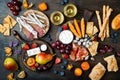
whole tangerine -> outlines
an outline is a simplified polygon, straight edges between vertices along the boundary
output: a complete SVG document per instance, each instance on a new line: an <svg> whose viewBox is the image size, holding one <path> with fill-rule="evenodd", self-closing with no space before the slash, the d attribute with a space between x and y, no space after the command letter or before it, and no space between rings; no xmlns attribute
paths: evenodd
<svg viewBox="0 0 120 80"><path fill-rule="evenodd" d="M85 71L89 70L90 66L90 64L86 61L81 64L81 68Z"/></svg>
<svg viewBox="0 0 120 80"><path fill-rule="evenodd" d="M46 11L48 8L47 4L44 2L38 4L38 8L42 11Z"/></svg>
<svg viewBox="0 0 120 80"><path fill-rule="evenodd" d="M81 76L82 74L82 69L80 68L75 68L74 72L75 76Z"/></svg>

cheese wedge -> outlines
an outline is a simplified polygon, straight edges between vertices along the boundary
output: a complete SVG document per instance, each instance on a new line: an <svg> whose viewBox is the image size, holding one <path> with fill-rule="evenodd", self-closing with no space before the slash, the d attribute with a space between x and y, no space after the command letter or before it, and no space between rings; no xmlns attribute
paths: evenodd
<svg viewBox="0 0 120 80"><path fill-rule="evenodd" d="M3 32L4 36L10 36L10 28L9 24L4 24L4 26L6 29L4 33Z"/></svg>
<svg viewBox="0 0 120 80"><path fill-rule="evenodd" d="M99 42L95 41L93 41L91 46L89 48L88 46L89 53L90 51L91 56L95 56L97 53L98 46Z"/></svg>
<svg viewBox="0 0 120 80"><path fill-rule="evenodd" d="M101 79L105 73L106 71L105 67L99 62L98 64L94 66L94 67L89 75L90 79L93 80L101 80Z"/></svg>
<svg viewBox="0 0 120 80"><path fill-rule="evenodd" d="M86 33L90 36L92 36L93 35L94 27L93 28L94 24L93 22L87 22L86 31Z"/></svg>
<svg viewBox="0 0 120 80"><path fill-rule="evenodd" d="M108 72L114 71L115 72L119 71L118 70L118 66L117 61L114 55L110 55L112 56L105 57L104 59L107 63L107 68Z"/></svg>

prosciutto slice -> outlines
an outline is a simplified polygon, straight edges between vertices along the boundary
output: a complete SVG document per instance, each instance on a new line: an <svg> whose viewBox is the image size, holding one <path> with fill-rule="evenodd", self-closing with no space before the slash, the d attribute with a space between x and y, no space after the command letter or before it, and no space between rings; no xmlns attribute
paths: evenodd
<svg viewBox="0 0 120 80"><path fill-rule="evenodd" d="M74 61L77 61L84 60L85 57L88 56L89 53L88 52L86 48L82 46L78 46L78 45L73 43L73 45L72 43L73 47L70 55L70 59Z"/></svg>

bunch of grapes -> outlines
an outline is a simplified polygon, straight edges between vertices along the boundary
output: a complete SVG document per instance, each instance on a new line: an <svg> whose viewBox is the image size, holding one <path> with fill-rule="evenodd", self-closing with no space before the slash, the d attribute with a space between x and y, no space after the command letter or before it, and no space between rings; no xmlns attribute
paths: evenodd
<svg viewBox="0 0 120 80"><path fill-rule="evenodd" d="M113 52L114 50L114 48L108 45L103 45L102 47L98 49L98 52L103 54L104 53L109 52Z"/></svg>
<svg viewBox="0 0 120 80"><path fill-rule="evenodd" d="M7 5L12 12L13 15L16 16L18 15L21 10L22 2L21 2L17 0L12 0L12 1L7 3Z"/></svg>
<svg viewBox="0 0 120 80"><path fill-rule="evenodd" d="M70 52L72 49L72 44L64 44L62 43L58 40L52 43L52 47L55 48L61 52L59 53L66 54L70 54Z"/></svg>

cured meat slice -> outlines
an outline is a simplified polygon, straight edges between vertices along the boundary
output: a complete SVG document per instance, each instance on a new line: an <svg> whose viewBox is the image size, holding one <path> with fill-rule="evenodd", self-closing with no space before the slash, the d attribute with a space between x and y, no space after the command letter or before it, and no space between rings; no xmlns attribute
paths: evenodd
<svg viewBox="0 0 120 80"><path fill-rule="evenodd" d="M78 50L78 46L74 44L72 44L73 48L70 55L70 59L74 61L75 61L76 57L76 54Z"/></svg>
<svg viewBox="0 0 120 80"><path fill-rule="evenodd" d="M40 27L36 25L32 27L35 28L33 29L37 31L39 37L40 37L44 36L45 32L44 29L43 29Z"/></svg>
<svg viewBox="0 0 120 80"><path fill-rule="evenodd" d="M24 28L23 27L23 32L28 39L33 40L34 39L34 35L30 32L28 31Z"/></svg>
<svg viewBox="0 0 120 80"><path fill-rule="evenodd" d="M88 55L88 51L85 49L87 48L81 47L80 46L76 55L76 61L83 60L84 60L84 58Z"/></svg>
<svg viewBox="0 0 120 80"><path fill-rule="evenodd" d="M82 46L78 46L78 45L73 43L73 45L72 43L73 47L70 55L70 59L74 61L77 61L84 60L85 57L88 56L89 53L88 52L86 48Z"/></svg>

